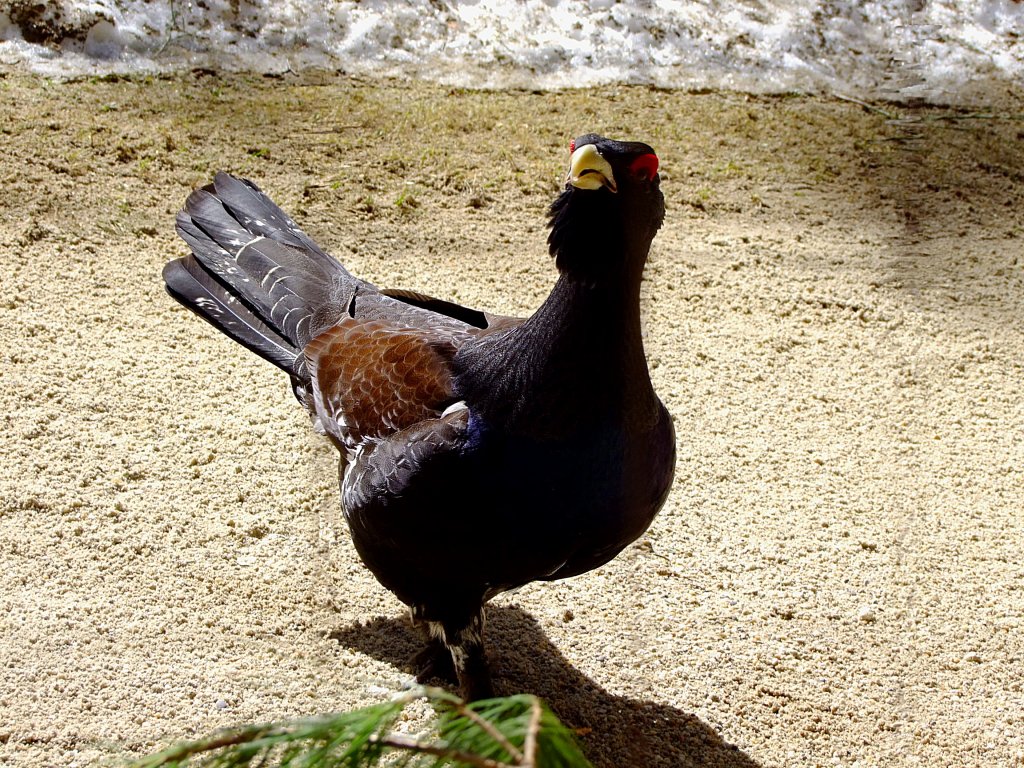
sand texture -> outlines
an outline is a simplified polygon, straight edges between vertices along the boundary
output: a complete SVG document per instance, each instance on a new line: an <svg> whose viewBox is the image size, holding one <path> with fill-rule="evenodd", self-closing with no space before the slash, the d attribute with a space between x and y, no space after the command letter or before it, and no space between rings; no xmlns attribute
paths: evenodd
<svg viewBox="0 0 1024 768"><path fill-rule="evenodd" d="M567 165L569 137L589 131L648 141L659 151L669 215L652 251L643 297L647 350L656 387L676 419L680 458L672 496L648 534L604 569L566 582L530 586L493 604L487 636L500 692L537 692L574 728L595 766L1021 766L1024 748L1024 106L1012 93L992 112L889 108L891 115L847 101L609 88L564 93L470 92L324 76L264 78L193 73L171 78L58 83L0 70L0 763L15 766L110 764L218 726L329 711L385 700L406 682L417 641L398 602L357 562L339 511L334 448L312 432L283 375L177 306L164 293L159 270L186 249L173 233L173 217L189 191L223 168L252 178L354 272L381 285L412 288L502 313L530 313L555 280L545 245L545 213Z"/></svg>

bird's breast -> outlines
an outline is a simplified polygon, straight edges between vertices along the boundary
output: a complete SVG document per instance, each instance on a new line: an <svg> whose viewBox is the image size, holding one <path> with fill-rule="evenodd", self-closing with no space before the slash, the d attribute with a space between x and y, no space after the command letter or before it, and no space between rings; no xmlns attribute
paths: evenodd
<svg viewBox="0 0 1024 768"><path fill-rule="evenodd" d="M479 419L469 418L467 446L476 454L482 493L487 491L508 521L529 521L554 528L570 540L603 537L613 543L625 537L631 540L645 529L664 500L673 473L675 456L674 432L668 415L662 407L659 419L641 428L616 420L583 424L573 433L554 439L537 435L504 432Z"/></svg>

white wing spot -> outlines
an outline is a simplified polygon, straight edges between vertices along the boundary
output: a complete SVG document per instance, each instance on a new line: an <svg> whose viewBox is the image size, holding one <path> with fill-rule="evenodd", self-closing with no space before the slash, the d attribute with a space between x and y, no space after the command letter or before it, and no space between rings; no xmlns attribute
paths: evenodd
<svg viewBox="0 0 1024 768"><path fill-rule="evenodd" d="M467 410L468 406L464 400L460 400L450 405L442 412L441 416L443 417L463 410Z"/></svg>

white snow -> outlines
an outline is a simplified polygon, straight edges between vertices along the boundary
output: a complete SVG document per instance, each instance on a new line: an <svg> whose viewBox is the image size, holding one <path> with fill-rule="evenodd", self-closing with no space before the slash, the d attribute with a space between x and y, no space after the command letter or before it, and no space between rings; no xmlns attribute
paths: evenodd
<svg viewBox="0 0 1024 768"><path fill-rule="evenodd" d="M272 72L318 67L360 74L371 73L426 78L454 86L559 88L610 82L645 83L666 87L729 88L758 92L808 91L890 97L910 96L941 100L980 78L1024 82L1024 2L1013 0L541 0L279 0L49 0L40 18L24 18L32 3L6 3L0 11L0 61L55 76L172 70L197 66Z"/></svg>

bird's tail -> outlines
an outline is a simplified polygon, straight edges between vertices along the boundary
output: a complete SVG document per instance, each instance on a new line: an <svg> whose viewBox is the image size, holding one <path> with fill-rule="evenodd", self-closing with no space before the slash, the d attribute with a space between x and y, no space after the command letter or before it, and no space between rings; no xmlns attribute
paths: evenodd
<svg viewBox="0 0 1024 768"><path fill-rule="evenodd" d="M191 248L193 254L168 263L162 273L169 295L227 335L303 382L306 378L302 350L315 335L338 320L361 285L341 264L321 249L252 182L218 172L212 185L194 191L177 217L176 230Z"/></svg>

